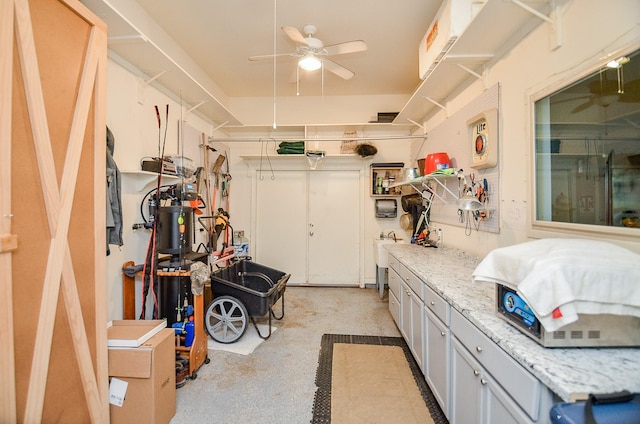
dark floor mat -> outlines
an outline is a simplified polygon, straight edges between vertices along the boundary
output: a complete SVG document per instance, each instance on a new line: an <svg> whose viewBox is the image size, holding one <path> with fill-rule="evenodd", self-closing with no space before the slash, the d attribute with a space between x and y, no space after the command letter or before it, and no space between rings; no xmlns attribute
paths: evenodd
<svg viewBox="0 0 640 424"><path fill-rule="evenodd" d="M398 346L402 348L418 387L435 423L440 424L449 424L427 384L419 367L402 337L389 337L333 334L324 334L322 338L316 375L316 384L318 388L314 398L312 424L331 423L331 398L332 376L333 347L334 343L383 345Z"/></svg>

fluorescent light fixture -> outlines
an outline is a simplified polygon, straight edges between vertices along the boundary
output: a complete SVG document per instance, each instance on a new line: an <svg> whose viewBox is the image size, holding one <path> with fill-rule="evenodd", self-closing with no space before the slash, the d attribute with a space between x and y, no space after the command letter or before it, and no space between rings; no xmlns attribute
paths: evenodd
<svg viewBox="0 0 640 424"><path fill-rule="evenodd" d="M319 69L322 64L320 60L316 56L311 53L307 53L298 61L298 65L301 69L309 71L313 71Z"/></svg>

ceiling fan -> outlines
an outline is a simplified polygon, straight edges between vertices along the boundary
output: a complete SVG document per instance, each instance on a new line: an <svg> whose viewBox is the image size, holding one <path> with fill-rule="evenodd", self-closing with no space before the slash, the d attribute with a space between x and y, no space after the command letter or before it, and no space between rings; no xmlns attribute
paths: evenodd
<svg viewBox="0 0 640 424"><path fill-rule="evenodd" d="M351 79L355 74L350 70L328 58L329 56L366 51L367 47L366 43L362 40L358 40L346 42L325 46L321 40L313 37L317 30L316 25L308 24L303 27L303 32L306 34L305 38L297 28L284 26L280 28L287 36L291 40L296 44L296 52L279 54L253 56L249 57L249 61L272 60L278 57L282 57L286 56L296 58L298 67L302 69L311 71L319 69L323 66L327 70L346 80Z"/></svg>
<svg viewBox="0 0 640 424"><path fill-rule="evenodd" d="M607 78L607 71L610 69L605 69L599 73L599 79L590 82L587 86L590 94L588 95L572 99L575 100L581 98L588 99L574 108L570 113L577 113L585 110L592 106L597 105L605 108L615 102L632 103L640 102L640 80L635 80L625 84L622 75L621 67L616 69L618 78L616 80Z"/></svg>

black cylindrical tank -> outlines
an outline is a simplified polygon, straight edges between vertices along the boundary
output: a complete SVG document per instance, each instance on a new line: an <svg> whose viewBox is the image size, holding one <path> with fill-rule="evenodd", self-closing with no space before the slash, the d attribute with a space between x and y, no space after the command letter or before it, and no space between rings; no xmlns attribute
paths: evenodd
<svg viewBox="0 0 640 424"><path fill-rule="evenodd" d="M163 206L158 209L157 236L157 249L160 253L171 254L183 254L191 252L192 244L193 218L193 213L191 208L182 206Z"/></svg>

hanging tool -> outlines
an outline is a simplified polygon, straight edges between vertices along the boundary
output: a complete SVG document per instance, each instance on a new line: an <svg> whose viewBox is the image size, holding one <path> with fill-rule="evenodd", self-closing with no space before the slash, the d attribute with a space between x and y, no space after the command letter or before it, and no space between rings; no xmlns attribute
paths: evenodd
<svg viewBox="0 0 640 424"><path fill-rule="evenodd" d="M154 217L151 235L147 248L147 252L143 269L143 286L142 305L140 319L145 319L146 311L146 300L150 288L153 296L153 307L152 318L157 320L158 314L157 283L158 282L157 271L157 253L156 249L157 243L157 217ZM158 124L158 154L159 158L164 158L164 154L166 143L169 106L167 103L166 107L164 137L162 140L162 124L158 106L154 105L155 112ZM160 191L162 176L162 168L158 168L158 173L156 189L156 196Z"/></svg>

